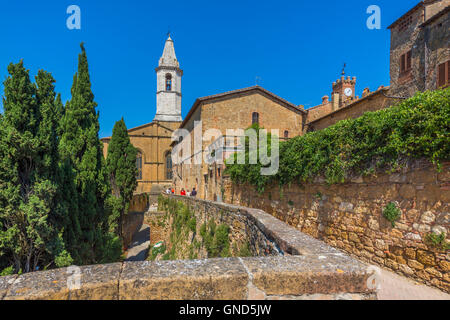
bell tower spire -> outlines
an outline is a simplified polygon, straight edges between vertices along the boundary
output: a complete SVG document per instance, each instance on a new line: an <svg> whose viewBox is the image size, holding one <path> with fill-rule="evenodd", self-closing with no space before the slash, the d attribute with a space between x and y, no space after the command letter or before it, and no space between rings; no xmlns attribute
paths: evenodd
<svg viewBox="0 0 450 320"><path fill-rule="evenodd" d="M157 109L154 121L178 122L182 122L181 111L181 80L183 73L181 69L175 53L174 44L169 31L168 37L165 43L164 49L157 68L155 69L157 77Z"/></svg>

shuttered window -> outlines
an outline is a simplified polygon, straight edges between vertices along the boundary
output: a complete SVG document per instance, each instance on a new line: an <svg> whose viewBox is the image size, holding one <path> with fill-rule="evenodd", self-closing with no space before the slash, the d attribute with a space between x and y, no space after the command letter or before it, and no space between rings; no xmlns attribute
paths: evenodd
<svg viewBox="0 0 450 320"><path fill-rule="evenodd" d="M437 88L446 87L448 86L450 82L450 78L449 67L450 61L448 61L439 65L438 66L437 84Z"/></svg>
<svg viewBox="0 0 450 320"><path fill-rule="evenodd" d="M407 72L411 70L412 66L412 63L411 56L412 58L411 51L408 51L408 52L400 56L400 73L402 74Z"/></svg>

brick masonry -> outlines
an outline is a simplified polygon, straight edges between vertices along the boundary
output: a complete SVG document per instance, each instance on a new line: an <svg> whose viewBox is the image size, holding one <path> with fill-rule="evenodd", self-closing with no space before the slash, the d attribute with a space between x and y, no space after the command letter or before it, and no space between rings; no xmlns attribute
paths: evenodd
<svg viewBox="0 0 450 320"><path fill-rule="evenodd" d="M440 173L430 164L424 161L416 161L399 173L391 174L380 174L376 177L356 177L343 184L328 186L321 178L312 183L301 186L294 185L282 189L275 187L267 188L265 194L258 194L252 187L232 185L228 180L226 184L226 199L232 203L261 209L301 231L323 241L332 246L343 250L365 261L385 267L403 275L438 288L446 292L450 292L450 252L437 249L427 244L424 238L431 232L445 232L449 242L450 218L450 163L444 163ZM395 202L403 214L394 227L383 216L382 211L389 202Z"/></svg>

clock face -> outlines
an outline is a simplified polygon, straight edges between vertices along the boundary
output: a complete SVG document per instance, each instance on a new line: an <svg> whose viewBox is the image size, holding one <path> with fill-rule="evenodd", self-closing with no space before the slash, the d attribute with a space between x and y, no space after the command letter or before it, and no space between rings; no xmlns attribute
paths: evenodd
<svg viewBox="0 0 450 320"><path fill-rule="evenodd" d="M344 94L348 97L352 96L353 91L352 90L351 88L347 88L344 90Z"/></svg>

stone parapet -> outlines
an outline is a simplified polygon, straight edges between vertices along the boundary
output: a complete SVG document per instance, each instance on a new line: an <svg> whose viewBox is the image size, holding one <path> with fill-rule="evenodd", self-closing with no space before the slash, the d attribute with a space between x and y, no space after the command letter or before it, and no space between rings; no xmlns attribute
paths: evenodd
<svg viewBox="0 0 450 320"><path fill-rule="evenodd" d="M101 265L79 267L80 286L69 289L68 284L73 283L74 272L69 268L65 268L0 278L0 298L6 300L173 300L259 300L282 299L294 300L313 299L376 299L376 292L366 286L371 273L366 271L366 266L344 254L326 254L322 255L293 256L211 259L205 260L129 262Z"/></svg>
<svg viewBox="0 0 450 320"><path fill-rule="evenodd" d="M219 212L230 217L244 217L253 227L252 232L259 233L258 239L267 239L281 249L277 255L262 256L243 258L225 258L197 260L126 262L91 266L71 267L4 277L0 277L0 300L149 300L284 300L335 300L340 299L358 300L377 299L377 293L373 285L374 275L366 265L344 253L293 228L260 210L178 196L169 196L190 205L192 209L211 214Z"/></svg>

